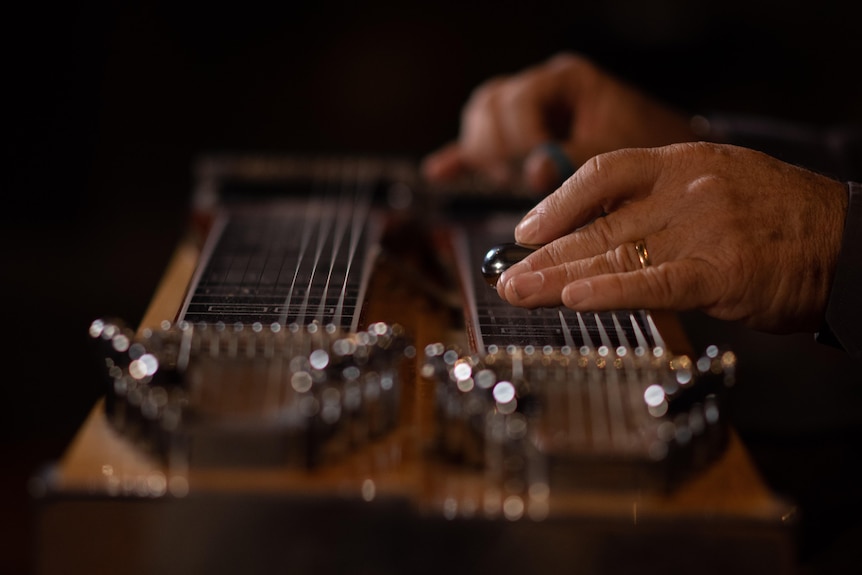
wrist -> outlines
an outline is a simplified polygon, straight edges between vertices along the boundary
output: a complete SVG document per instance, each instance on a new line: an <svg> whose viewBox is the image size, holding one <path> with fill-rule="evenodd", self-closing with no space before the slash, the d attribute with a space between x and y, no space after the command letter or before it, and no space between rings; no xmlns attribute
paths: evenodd
<svg viewBox="0 0 862 575"><path fill-rule="evenodd" d="M841 347L855 359L862 359L862 308L857 301L862 290L862 266L859 262L862 257L862 185L852 182L847 184L847 206L839 252L821 329L815 336L818 342Z"/></svg>

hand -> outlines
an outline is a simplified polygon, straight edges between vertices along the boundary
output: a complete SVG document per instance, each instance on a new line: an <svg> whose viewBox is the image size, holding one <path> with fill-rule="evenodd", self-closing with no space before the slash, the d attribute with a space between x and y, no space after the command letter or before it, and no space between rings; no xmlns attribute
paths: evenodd
<svg viewBox="0 0 862 575"><path fill-rule="evenodd" d="M584 165L554 193L533 208L516 227L515 238L519 243L545 245L505 272L497 284L498 294L512 304L529 307L563 305L576 310L639 309L700 309L719 319L740 320L751 328L777 332L801 330L816 331L822 320L841 243L848 196L844 184L748 149L708 143L689 143L651 149L628 149L597 156ZM643 268L634 247L643 239L652 265Z"/></svg>
<svg viewBox="0 0 862 575"><path fill-rule="evenodd" d="M552 157L540 146L550 142L557 143L573 165L577 166L595 155L625 147L651 147L696 139L687 117L653 100L632 87L611 76L580 56L564 54L513 76L490 80L475 91L463 110L459 140L426 158L422 169L429 180L440 182L450 180L470 172L478 172L497 183L512 185L520 175L528 187L537 192L549 193L571 174L560 174Z"/></svg>

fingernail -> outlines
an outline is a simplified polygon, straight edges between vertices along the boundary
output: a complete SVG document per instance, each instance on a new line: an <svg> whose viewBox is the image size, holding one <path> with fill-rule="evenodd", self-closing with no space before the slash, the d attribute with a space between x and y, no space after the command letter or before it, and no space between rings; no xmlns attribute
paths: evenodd
<svg viewBox="0 0 862 575"><path fill-rule="evenodd" d="M591 283L587 281L582 281L571 284L564 289L564 303L567 305L575 305L592 296L593 290Z"/></svg>
<svg viewBox="0 0 862 575"><path fill-rule="evenodd" d="M508 283L507 289L511 289L518 300L523 299L540 291L544 283L544 275L540 272L527 272L513 277Z"/></svg>
<svg viewBox="0 0 862 575"><path fill-rule="evenodd" d="M517 242L529 244L534 243L534 239L539 227L539 213L532 212L519 222L515 228L515 237Z"/></svg>
<svg viewBox="0 0 862 575"><path fill-rule="evenodd" d="M502 299L505 299L506 286L508 281L508 276L507 278L508 269L502 273L498 279L496 284L494 287L498 294Z"/></svg>

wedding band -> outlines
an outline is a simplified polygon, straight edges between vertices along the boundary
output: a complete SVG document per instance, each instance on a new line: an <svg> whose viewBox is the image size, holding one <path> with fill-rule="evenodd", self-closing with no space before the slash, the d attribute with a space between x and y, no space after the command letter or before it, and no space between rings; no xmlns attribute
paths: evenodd
<svg viewBox="0 0 862 575"><path fill-rule="evenodd" d="M635 248L642 268L645 269L651 265L651 263L647 249L645 244L645 240L640 240L635 243Z"/></svg>

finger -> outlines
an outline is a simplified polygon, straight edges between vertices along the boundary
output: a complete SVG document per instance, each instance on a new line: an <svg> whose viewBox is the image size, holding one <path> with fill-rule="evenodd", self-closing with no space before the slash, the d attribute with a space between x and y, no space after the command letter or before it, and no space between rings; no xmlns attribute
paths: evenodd
<svg viewBox="0 0 862 575"><path fill-rule="evenodd" d="M686 310L706 307L711 304L716 283L713 268L701 260L686 259L649 267L632 272L605 274L575 281L562 289L561 300L565 306L578 311L599 311L615 309L665 309Z"/></svg>
<svg viewBox="0 0 862 575"><path fill-rule="evenodd" d="M630 242L619 246L615 249L593 257L542 268L536 271L526 271L507 276L498 283L498 294L513 305L527 307L552 306L561 304L561 294L567 285L586 278L616 273L624 273L638 270L643 267L634 244Z"/></svg>
<svg viewBox="0 0 862 575"><path fill-rule="evenodd" d="M459 141L461 159L465 168L483 175L492 182L501 185L511 184L514 175L506 136L502 130L498 99L494 93L481 97L480 103L474 103L466 109L462 122L462 130Z"/></svg>
<svg viewBox="0 0 862 575"><path fill-rule="evenodd" d="M474 91L462 114L461 155L466 164L500 182L511 183L513 161L521 162L537 147L553 140L555 134L561 136L568 133L567 129L553 122L555 109L570 107L583 73L573 69L586 66L583 59L568 55L561 55L510 77L499 77L486 82ZM544 180L536 183L529 175L525 183L535 190L547 193L557 187L574 170L562 169L555 177L544 168L540 168L537 175ZM568 125L571 119L561 123Z"/></svg>
<svg viewBox="0 0 862 575"><path fill-rule="evenodd" d="M457 141L431 154L424 159L421 166L421 171L424 178L433 183L445 183L454 181L463 176L473 173L480 173L496 184L505 185L512 183L512 170L509 164L502 162L488 162L481 164L466 157L462 146Z"/></svg>
<svg viewBox="0 0 862 575"><path fill-rule="evenodd" d="M551 58L545 65L549 81L548 97L546 114L553 119L551 125L561 147L574 166L580 166L599 153L606 152L621 147L612 143L611 134L606 133L605 121L597 119L596 115L602 115L606 104L602 103L602 95L601 84L607 81L606 74L600 71L592 62L580 55L564 53Z"/></svg>
<svg viewBox="0 0 862 575"><path fill-rule="evenodd" d="M553 139L552 128L559 130L559 126L552 126L549 117L555 107L559 107L561 99L565 100L562 86L565 76L559 67L545 63L527 69L516 75L506 78L499 78L480 87L471 98L462 117L465 149L469 156L486 161L493 156L509 159L523 160L534 148Z"/></svg>
<svg viewBox="0 0 862 575"><path fill-rule="evenodd" d="M564 53L559 54L540 64L526 70L501 86L499 90L499 108L503 121L500 126L508 140L519 145L510 152L524 157L545 143L557 141L560 152L564 153L566 167L559 172L560 184L575 171L570 166L579 164L595 154L577 144L573 133L576 120L585 107L590 108L590 103L583 107L584 100L594 97L596 69L587 59L576 55ZM571 158L579 161L572 165Z"/></svg>
<svg viewBox="0 0 862 575"><path fill-rule="evenodd" d="M537 146L552 140L552 135L548 128L548 120L546 116L547 102L551 88L551 81L542 70L531 70L515 78L500 90L497 102L498 126L509 157L523 159Z"/></svg>
<svg viewBox="0 0 862 575"><path fill-rule="evenodd" d="M456 141L445 146L439 150L428 155L422 162L421 169L423 176L430 181L435 182L441 182L450 181L464 174L468 169L463 157L460 145Z"/></svg>
<svg viewBox="0 0 862 575"><path fill-rule="evenodd" d="M606 270L619 272L637 269L640 265L628 266L630 262L639 262L634 245L638 241L644 241L654 263L669 261L675 257L678 243L674 238L675 234L666 232L667 214L657 208L650 197L624 206L615 212L594 220L589 224L540 248L506 270L498 282L502 288L516 276L529 272L536 272L592 258L603 258L610 267ZM594 275L604 273L600 268ZM577 276L571 276L569 281L574 281Z"/></svg>
<svg viewBox="0 0 862 575"><path fill-rule="evenodd" d="M661 164L657 160L656 151L652 149L626 149L595 156L577 170L561 187L530 210L515 228L515 239L521 244L546 244L584 225L604 212L610 212L623 201L645 196L651 192L661 172Z"/></svg>
<svg viewBox="0 0 862 575"><path fill-rule="evenodd" d="M460 136L459 140L463 159L473 167L482 167L506 160L507 154L504 133L501 129L501 94L508 80L504 78L496 78L487 82L475 90L462 111Z"/></svg>
<svg viewBox="0 0 862 575"><path fill-rule="evenodd" d="M524 163L524 182L528 188L538 193L546 194L551 192L558 187L575 172L575 165L562 144L548 141L535 147L528 155Z"/></svg>

